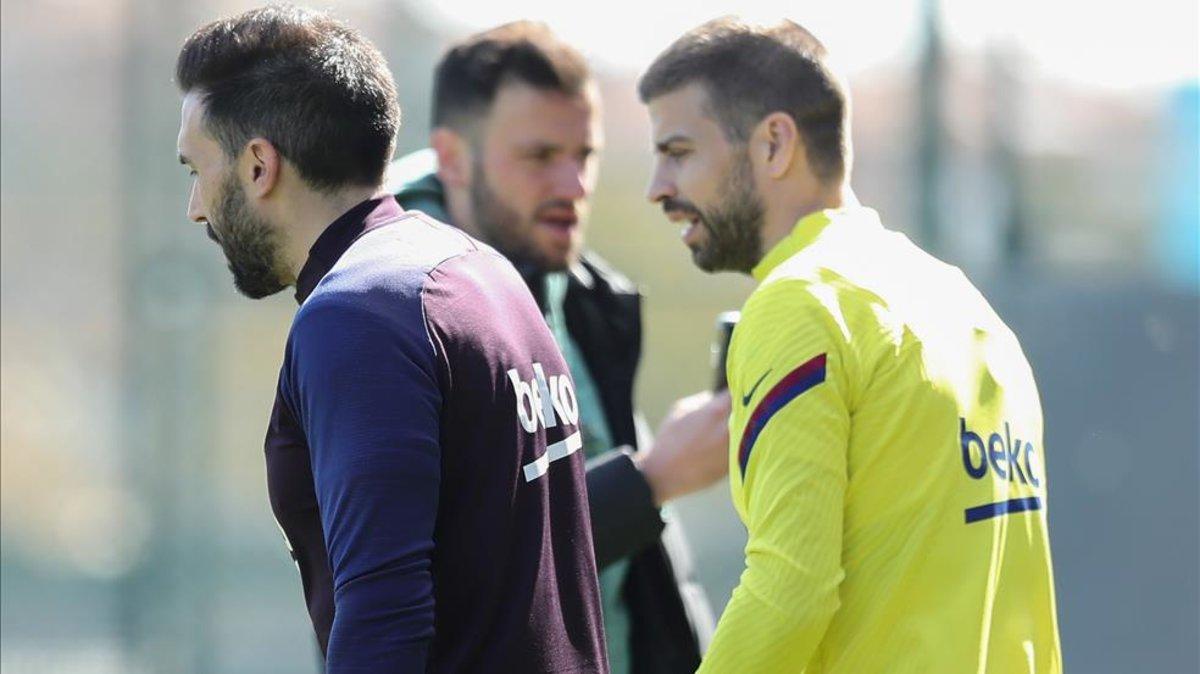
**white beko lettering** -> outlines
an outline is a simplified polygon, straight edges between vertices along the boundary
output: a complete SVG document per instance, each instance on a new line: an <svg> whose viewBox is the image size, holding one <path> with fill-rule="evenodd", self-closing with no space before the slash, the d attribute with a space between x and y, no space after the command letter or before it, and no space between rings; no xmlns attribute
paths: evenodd
<svg viewBox="0 0 1200 674"><path fill-rule="evenodd" d="M535 374L537 398L540 403L538 410L539 418L545 428L552 428L556 426L557 422L551 400L552 396L546 378L543 367L540 363L534 362L533 369Z"/></svg>
<svg viewBox="0 0 1200 674"><path fill-rule="evenodd" d="M516 368L510 369L506 373L514 388L517 418L527 433L535 433L539 426L546 429L553 428L560 424L578 426L578 401L569 375L555 375L547 376L541 363L535 362L531 365L535 376L528 381L522 379ZM567 457L582 448L582 437L578 429L563 440L549 445L545 453L533 461L523 466L525 478L528 483L546 474L551 462Z"/></svg>
<svg viewBox="0 0 1200 674"><path fill-rule="evenodd" d="M552 444L547 448L547 452L537 459L523 466L526 482L530 482L540 477L546 473L551 462L568 457L582 447L582 437L579 431L576 431L563 440Z"/></svg>
<svg viewBox="0 0 1200 674"><path fill-rule="evenodd" d="M521 379L516 369L514 368L507 371L508 376L514 387L516 400L516 412L520 422L525 431L533 434L537 429L537 421L531 386Z"/></svg>
<svg viewBox="0 0 1200 674"><path fill-rule="evenodd" d="M558 385L559 399L562 408L561 412L565 421L572 425L577 425L579 412L578 401L570 379L565 376L558 377Z"/></svg>

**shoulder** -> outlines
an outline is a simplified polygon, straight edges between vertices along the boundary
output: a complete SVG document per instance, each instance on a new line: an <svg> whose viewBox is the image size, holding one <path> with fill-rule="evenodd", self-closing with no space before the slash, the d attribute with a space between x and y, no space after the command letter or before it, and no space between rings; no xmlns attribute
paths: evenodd
<svg viewBox="0 0 1200 674"><path fill-rule="evenodd" d="M373 297L380 294L408 296L422 287L430 273L454 258L479 253L486 257L496 256L491 249L458 229L419 212L406 212L401 218L365 232L355 240L316 288L311 299L344 293Z"/></svg>
<svg viewBox="0 0 1200 674"><path fill-rule="evenodd" d="M458 229L422 213L408 211L403 217L364 233L352 244L318 285L302 309L330 304L338 305L346 303L370 309L384 302L388 310L400 303L419 301L423 291L431 284L449 277L464 276L482 285L520 280L511 264L495 250Z"/></svg>
<svg viewBox="0 0 1200 674"><path fill-rule="evenodd" d="M793 360L803 361L817 353L839 351L849 338L843 322L821 299L823 292L821 285L798 279L784 279L767 284L755 290L745 304L739 321L734 331L729 358L735 362L764 361L783 367Z"/></svg>
<svg viewBox="0 0 1200 674"><path fill-rule="evenodd" d="M867 253L857 255L841 250L842 246L828 236L783 262L767 276L750 297L743 315L757 316L774 325L792 325L817 321L836 338L844 343L870 341L877 336L889 336L893 330L890 326L894 321L891 292L888 284L879 280L885 275L878 267L888 265L887 260L877 263L877 258L866 259Z"/></svg>
<svg viewBox="0 0 1200 674"><path fill-rule="evenodd" d="M753 378L766 371L774 372L773 377L817 367L824 373L828 364L839 389L845 389L846 370L856 370L854 354L853 325L838 297L834 285L813 279L787 277L770 280L754 291L744 306L741 317L735 329L729 355L731 389L750 390Z"/></svg>
<svg viewBox="0 0 1200 674"><path fill-rule="evenodd" d="M336 352L363 350L372 344L395 343L408 334L418 337L424 333L419 296L414 293L410 299L399 293L390 293L380 290L358 292L342 288L326 288L313 293L296 314L289 335L288 356L295 361L313 358L324 359L332 357Z"/></svg>
<svg viewBox="0 0 1200 674"><path fill-rule="evenodd" d="M291 392L293 404L296 394L307 389L312 396L319 389L355 378L365 378L384 388L407 385L411 378L396 373L425 372L424 381L435 382L439 349L428 330L419 281L388 286L384 283L350 286L326 286L313 293L297 313L292 324L285 352L282 385Z"/></svg>
<svg viewBox="0 0 1200 674"><path fill-rule="evenodd" d="M495 255L460 231L419 213L407 213L404 217L366 232L357 238L316 287L297 313L293 325L293 336L303 337L317 331L345 326L382 329L418 337L424 332L424 294L433 274L453 260L470 257L492 259Z"/></svg>
<svg viewBox="0 0 1200 674"><path fill-rule="evenodd" d="M827 300L830 294L830 287L818 280L800 277L779 277L768 279L751 293L744 306L739 324L743 326L761 327L775 331L793 324L804 324L825 320L830 312Z"/></svg>

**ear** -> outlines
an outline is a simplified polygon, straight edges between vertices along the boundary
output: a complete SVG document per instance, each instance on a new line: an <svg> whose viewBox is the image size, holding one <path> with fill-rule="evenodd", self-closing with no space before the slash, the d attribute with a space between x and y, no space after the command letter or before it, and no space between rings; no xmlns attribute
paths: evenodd
<svg viewBox="0 0 1200 674"><path fill-rule="evenodd" d="M437 175L440 181L448 188L461 188L469 186L471 178L472 153L470 143L462 134L446 127L437 127L432 132L430 138L430 145L437 155L438 163Z"/></svg>
<svg viewBox="0 0 1200 674"><path fill-rule="evenodd" d="M268 196L276 187L280 179L283 166L283 157L270 141L260 137L256 137L248 141L241 160L243 179L247 181L249 195L261 198Z"/></svg>
<svg viewBox="0 0 1200 674"><path fill-rule="evenodd" d="M791 115L783 112L773 112L763 118L756 127L751 138L751 151L753 159L762 166L765 176L776 179L783 178L797 161L806 164L806 157L804 145L795 122Z"/></svg>

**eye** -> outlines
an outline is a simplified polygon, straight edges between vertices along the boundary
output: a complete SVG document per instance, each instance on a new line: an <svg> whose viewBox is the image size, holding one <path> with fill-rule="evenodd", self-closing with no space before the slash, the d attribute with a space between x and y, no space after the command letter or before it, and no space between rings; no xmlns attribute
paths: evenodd
<svg viewBox="0 0 1200 674"><path fill-rule="evenodd" d="M556 151L552 148L539 148L534 150L533 150L527 155L528 159L537 164L546 164L553 160Z"/></svg>

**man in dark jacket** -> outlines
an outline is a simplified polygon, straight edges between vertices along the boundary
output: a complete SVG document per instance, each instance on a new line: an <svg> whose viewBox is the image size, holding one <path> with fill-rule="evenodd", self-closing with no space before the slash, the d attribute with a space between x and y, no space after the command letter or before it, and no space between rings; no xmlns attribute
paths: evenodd
<svg viewBox="0 0 1200 674"><path fill-rule="evenodd" d="M694 672L712 631L712 612L702 591L693 579L687 547L678 526L659 509L664 501L711 484L726 470L728 395L701 394L678 402L653 442L643 436L633 402L634 377L640 358L641 327L640 296L631 283L592 253L582 253L583 228L594 182L600 131L595 86L583 57L540 24L517 22L478 34L451 48L436 69L431 149L393 162L385 185L405 208L424 211L493 245L513 262L527 282L565 356L575 381L585 453L590 458L587 483L612 672Z"/></svg>

